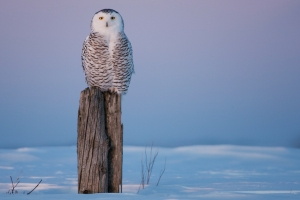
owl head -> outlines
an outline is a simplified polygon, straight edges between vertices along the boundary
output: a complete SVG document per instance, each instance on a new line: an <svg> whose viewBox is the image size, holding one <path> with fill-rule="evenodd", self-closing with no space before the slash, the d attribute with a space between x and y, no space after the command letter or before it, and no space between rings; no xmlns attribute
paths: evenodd
<svg viewBox="0 0 300 200"><path fill-rule="evenodd" d="M99 11L94 15L94 16L91 23L91 28L93 32L99 32L100 34L107 35L107 34L123 32L124 28L124 23L122 18L120 14L116 11L112 9L104 9Z"/></svg>

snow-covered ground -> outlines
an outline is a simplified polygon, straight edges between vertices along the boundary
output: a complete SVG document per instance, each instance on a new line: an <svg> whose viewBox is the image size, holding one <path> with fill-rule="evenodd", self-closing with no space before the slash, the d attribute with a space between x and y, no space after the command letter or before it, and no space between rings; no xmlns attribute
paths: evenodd
<svg viewBox="0 0 300 200"><path fill-rule="evenodd" d="M149 186L137 193L141 179L141 161L144 156L145 147L124 146L123 181L123 194L107 194L77 195L77 162L76 147L49 147L10 149L0 149L0 199L127 199L256 199L300 199L300 149L263 147L231 146L218 145L214 146L191 146L175 148L159 148L159 153L155 163ZM20 182L16 189L19 194L11 195L5 193L11 188L10 175L14 180L19 176ZM160 172L164 167L165 158L166 160L166 170L162 177L158 186L156 186ZM28 195L24 194L34 188L41 178L42 182L32 194Z"/></svg>

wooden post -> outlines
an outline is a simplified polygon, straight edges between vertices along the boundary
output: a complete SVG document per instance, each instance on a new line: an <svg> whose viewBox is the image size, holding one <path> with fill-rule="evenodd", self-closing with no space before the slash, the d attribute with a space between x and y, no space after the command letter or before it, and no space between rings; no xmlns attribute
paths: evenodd
<svg viewBox="0 0 300 200"><path fill-rule="evenodd" d="M110 92L102 93L98 87L94 87L88 88L81 92L79 109L78 114L78 137L77 144L78 166L78 193L91 193L120 192L119 187L122 182L122 151L123 147L122 138L121 111L121 95L109 93Z"/></svg>

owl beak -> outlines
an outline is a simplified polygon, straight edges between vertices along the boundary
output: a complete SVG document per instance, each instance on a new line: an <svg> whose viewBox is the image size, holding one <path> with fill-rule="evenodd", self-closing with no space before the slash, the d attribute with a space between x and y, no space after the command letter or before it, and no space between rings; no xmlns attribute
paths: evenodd
<svg viewBox="0 0 300 200"><path fill-rule="evenodd" d="M106 27L108 27L108 22L106 22Z"/></svg>

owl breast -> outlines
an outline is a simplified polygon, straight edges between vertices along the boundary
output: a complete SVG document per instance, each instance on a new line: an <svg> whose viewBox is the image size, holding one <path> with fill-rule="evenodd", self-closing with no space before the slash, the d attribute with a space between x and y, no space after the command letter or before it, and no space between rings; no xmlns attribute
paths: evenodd
<svg viewBox="0 0 300 200"><path fill-rule="evenodd" d="M86 81L90 87L95 86L99 87L103 91L105 91L112 87L113 75L113 69L112 64L110 60L110 55L108 42L104 37L97 33L91 33L84 42L82 52L82 63L83 69L85 73Z"/></svg>
<svg viewBox="0 0 300 200"><path fill-rule="evenodd" d="M113 66L113 87L117 89L120 93L125 94L126 94L127 91L130 83L132 73L134 73L134 69L132 52L132 48L130 43L125 34L126 33L119 33L114 43L114 45L112 53L111 62Z"/></svg>
<svg viewBox="0 0 300 200"><path fill-rule="evenodd" d="M87 84L91 87L95 86L99 87L102 91L112 90L118 93L122 94L126 94L130 83L132 73L134 72L134 69L131 44L124 33L119 33L114 37L108 38L98 33L91 33L87 38L84 43L82 53L82 64L85 74Z"/></svg>

